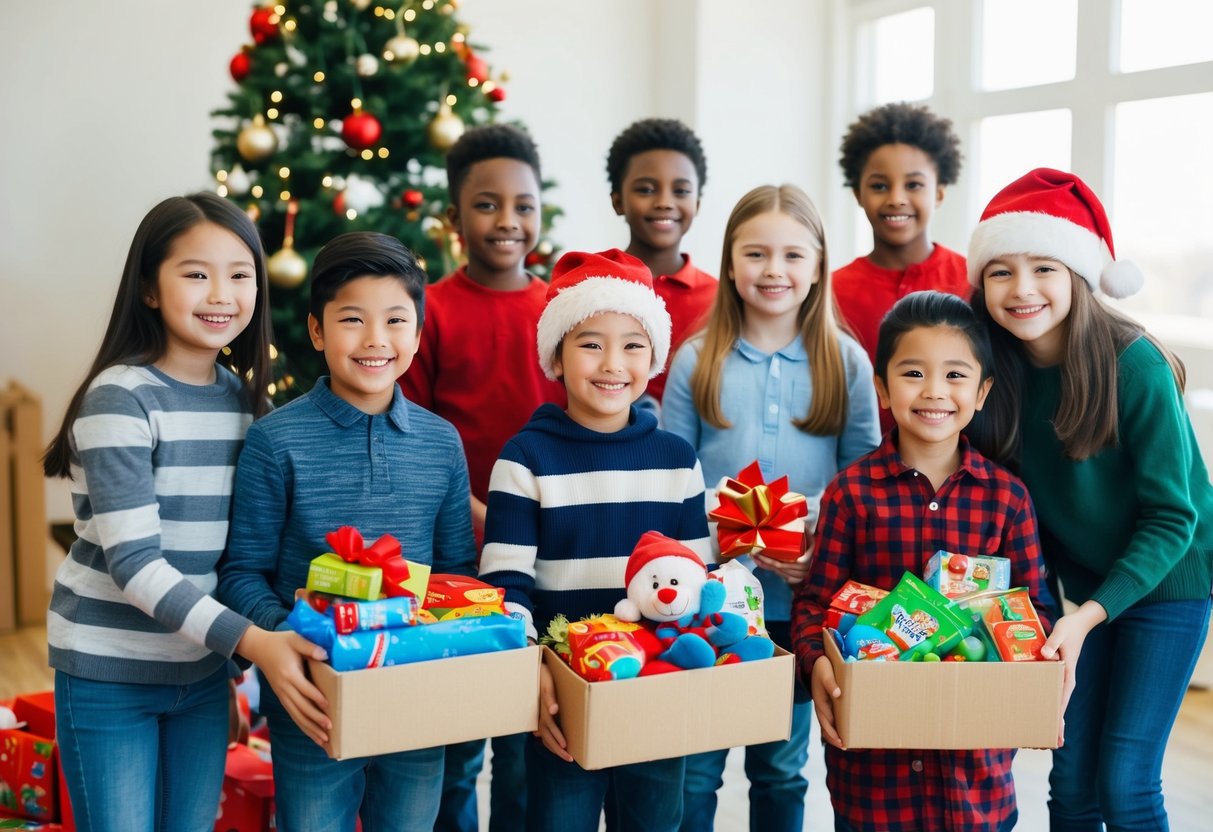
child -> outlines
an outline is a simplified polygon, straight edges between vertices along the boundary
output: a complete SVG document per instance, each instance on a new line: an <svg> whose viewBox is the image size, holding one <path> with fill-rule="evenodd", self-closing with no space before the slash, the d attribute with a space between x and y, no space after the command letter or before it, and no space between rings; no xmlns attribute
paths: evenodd
<svg viewBox="0 0 1213 832"><path fill-rule="evenodd" d="M607 168L615 214L625 217L631 233L627 253L643 261L653 276L653 289L664 302L672 322L671 350L676 351L686 338L701 326L716 293L716 278L694 267L689 256L680 252L682 237L688 232L698 210L701 191L706 181L706 162L698 136L680 121L669 119L643 119L632 124L615 138L608 153ZM660 405L666 381L662 374L648 382L647 396Z"/></svg>
<svg viewBox="0 0 1213 832"><path fill-rule="evenodd" d="M1042 652L1060 655L1067 665L1065 745L1054 752L1049 808L1053 829L1168 828L1159 776L1167 740L1208 630L1213 576L1213 491L1183 403L1184 371L1177 358L1135 323L1104 305L1098 293L1123 298L1139 289L1143 277L1131 262L1114 261L1111 230L1099 198L1074 174L1037 168L995 195L973 234L968 260L976 313L991 324L998 380L985 421L994 451L1017 462L1039 508L1049 565L1078 610L1060 619Z"/></svg>
<svg viewBox="0 0 1213 832"><path fill-rule="evenodd" d="M342 525L353 525L369 540L389 532L399 539L408 558L447 573L474 574L474 552L469 507L467 471L456 432L448 422L405 400L395 382L415 355L423 321L425 276L410 252L395 238L367 231L338 235L317 254L312 271L308 327L314 347L323 352L330 375L319 379L310 392L252 425L236 471L233 519L227 553L220 567L220 597L267 629L283 627L297 589L305 585L310 560L329 549L324 535ZM273 740L277 826L281 829L353 829L358 813L367 829L430 829L438 811L444 755L442 747L337 761L285 718L278 696L263 690L261 703ZM402 690L402 713L392 718L424 719L424 700Z"/></svg>
<svg viewBox="0 0 1213 832"><path fill-rule="evenodd" d="M76 822L84 830L164 828L199 829L212 827L222 782L227 739L229 680L238 675L230 659L235 652L257 663L286 702L290 716L318 731L326 729L324 696L303 676L301 656L323 658L323 651L292 633L271 633L219 604L211 596L227 530L233 467L250 421L267 410L269 323L263 255L256 228L239 207L210 193L165 199L145 216L132 242L102 346L43 459L47 477L70 477L79 536L57 573L47 623L50 664L55 669L56 737ZM230 347L231 368L215 364L223 347Z"/></svg>
<svg viewBox="0 0 1213 832"><path fill-rule="evenodd" d="M767 481L788 474L792 490L815 498L839 469L875 448L880 439L870 361L860 346L840 331L834 320L825 239L820 216L805 193L792 185L756 187L739 201L726 224L720 285L705 333L690 340L673 359L662 410L664 427L688 440L697 451L708 484L733 475L757 458ZM751 746L746 751L751 830L802 829L806 783L800 772L807 760L811 702L802 688L794 706L790 740ZM794 564L756 555L756 573L763 585L766 626L775 642L790 650L789 626L792 592L808 570L807 554ZM727 750L688 756L683 830L711 829Z"/></svg>
<svg viewBox="0 0 1213 832"><path fill-rule="evenodd" d="M843 470L823 494L814 555L807 580L799 587L793 609L793 633L801 678L809 684L826 747L827 779L838 830L849 832L929 830L1011 830L1017 818L1010 749L963 751L917 750L845 750L835 729L832 702L841 694L822 648L822 618L832 598L848 579L890 590L907 570L920 575L936 550L1007 557L1011 562L1011 586L1026 586L1037 610L1046 615L1053 600L1045 587L1035 516L1026 488L1016 477L978 453L961 433L984 402L992 383L992 361L988 336L963 300L943 292L915 292L897 302L882 323L877 344L876 383L881 406L891 410L897 426L874 452Z"/></svg>
<svg viewBox="0 0 1213 832"><path fill-rule="evenodd" d="M529 636L534 640L558 612L572 620L610 610L625 596L624 567L642 533L654 529L687 545L707 560L709 555L701 469L691 448L680 438L659 429L652 414L631 406L666 362L670 340L670 320L643 263L617 249L597 254L568 252L557 262L537 334L539 361L547 377L562 380L568 395L567 412L550 403L540 407L520 433L508 442L492 473L481 578L506 590L506 608L526 621ZM538 830L596 829L609 784L620 798L617 815L624 829L676 830L681 816L684 757L593 771L582 771L565 749L550 672L541 668L540 727L526 747L528 784L527 829Z"/></svg>
<svg viewBox="0 0 1213 832"><path fill-rule="evenodd" d="M964 256L931 241L929 225L934 211L943 200L945 188L957 181L961 166L959 143L950 120L937 117L926 108L897 102L868 111L850 126L842 141L840 162L846 186L850 188L873 230L873 251L834 272L834 292L841 317L874 361L879 322L897 299L914 291L935 289L968 298L969 292ZM892 417L882 412L882 431L892 427Z"/></svg>
<svg viewBox="0 0 1213 832"><path fill-rule="evenodd" d="M490 472L506 441L521 429L537 406L547 401L565 405L562 385L545 378L534 360L522 360L533 352L534 334L546 298L547 283L525 272L524 259L534 246L540 229L540 163L536 147L528 135L508 125L490 125L467 130L447 154L449 194L448 218L464 240L469 263L426 289L426 321L415 360L399 381L406 398L450 421L459 433L468 463L474 529L482 536ZM442 805L436 832L475 832L479 829L475 784L484 760L484 740L447 747ZM491 823L495 831L521 827L525 816L526 780L522 757L526 736L494 738Z"/></svg>

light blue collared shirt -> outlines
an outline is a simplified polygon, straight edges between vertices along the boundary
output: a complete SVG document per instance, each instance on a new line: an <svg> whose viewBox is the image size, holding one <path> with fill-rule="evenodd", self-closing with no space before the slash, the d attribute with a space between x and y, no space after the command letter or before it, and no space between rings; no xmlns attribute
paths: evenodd
<svg viewBox="0 0 1213 832"><path fill-rule="evenodd" d="M877 405L870 361L860 345L847 335L839 335L847 382L848 416L841 436L815 436L799 430L792 422L807 415L813 390L807 353L800 338L773 353L765 353L740 338L724 360L721 383L721 409L731 427L719 430L701 419L692 402L690 379L704 341L701 335L681 346L671 365L662 404L663 427L689 441L699 456L707 489L714 489L722 477L732 477L757 458L766 482L787 474L791 490L805 495L813 503L840 469L876 448L880 440ZM790 621L792 590L782 579L764 569L754 569L764 588L764 616L771 621ZM815 506L810 519L816 522Z"/></svg>

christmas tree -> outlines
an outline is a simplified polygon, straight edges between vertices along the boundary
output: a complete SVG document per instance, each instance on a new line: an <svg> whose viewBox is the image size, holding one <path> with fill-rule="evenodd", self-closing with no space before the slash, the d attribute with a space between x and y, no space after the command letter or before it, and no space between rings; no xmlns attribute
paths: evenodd
<svg viewBox="0 0 1213 832"><path fill-rule="evenodd" d="M306 326L308 292L305 281L310 261L325 242L342 232L372 230L396 236L415 252L432 281L456 267L461 254L459 241L445 219L446 194L445 154L468 125L492 122L505 95L504 75L494 75L456 16L457 0L413 0L375 5L371 0L284 0L254 7L248 22L252 39L229 63L236 85L226 107L211 114L218 119L211 165L218 192L242 205L258 223L267 250L278 373L271 394L280 401L304 393L323 370L323 358L312 349ZM552 255L552 244L543 239L527 261L528 270L542 276ZM544 205L544 230L558 210Z"/></svg>

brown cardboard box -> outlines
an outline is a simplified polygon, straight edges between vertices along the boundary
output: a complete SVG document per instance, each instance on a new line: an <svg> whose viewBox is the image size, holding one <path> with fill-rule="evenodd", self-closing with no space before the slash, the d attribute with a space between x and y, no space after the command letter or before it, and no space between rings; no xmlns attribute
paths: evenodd
<svg viewBox="0 0 1213 832"><path fill-rule="evenodd" d="M790 737L794 657L777 647L774 658L697 670L682 671L634 679L590 683L580 677L552 651L544 647L544 660L553 675L560 709L558 718L571 755L584 769L589 770L777 740Z"/></svg>
<svg viewBox="0 0 1213 832"><path fill-rule="evenodd" d="M986 748L1056 748L1062 714L1061 699L1065 667L1060 661L1010 662L845 662L833 638L825 633L825 648L842 695L834 704L835 727L847 748L967 749Z"/></svg>
<svg viewBox="0 0 1213 832"><path fill-rule="evenodd" d="M309 661L312 679L328 700L333 727L325 751L337 760L438 746L476 739L532 731L537 728L540 648L532 647L356 671L338 672L322 662Z"/></svg>
<svg viewBox="0 0 1213 832"><path fill-rule="evenodd" d="M41 404L38 395L12 380L6 388L0 389L0 633L18 626L43 625L45 621L49 597L46 567L48 532L41 456L43 452Z"/></svg>

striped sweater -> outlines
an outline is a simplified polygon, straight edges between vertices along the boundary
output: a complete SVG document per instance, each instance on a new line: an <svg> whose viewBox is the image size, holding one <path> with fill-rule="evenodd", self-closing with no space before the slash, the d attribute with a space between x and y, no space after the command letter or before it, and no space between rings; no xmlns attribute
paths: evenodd
<svg viewBox="0 0 1213 832"><path fill-rule="evenodd" d="M633 407L627 427L615 433L599 433L577 424L555 405L547 404L538 408L522 431L507 443L491 474L481 577L488 583L505 588L507 609L527 621L528 635L535 637L558 612L573 620L592 614L610 612L625 595L624 576L627 558L645 531L657 530L690 546L707 561L710 557L702 473L693 449L682 438L658 429L655 417Z"/></svg>
<svg viewBox="0 0 1213 832"><path fill-rule="evenodd" d="M159 684L188 684L208 676L225 663L250 623L211 598L216 586L216 564L225 547L235 463L252 416L245 406L237 376L218 366L216 384L199 386L182 383L149 366L114 366L100 373L90 386L71 430L71 484L78 538L57 573L47 622L50 666L66 673L93 680Z"/></svg>

